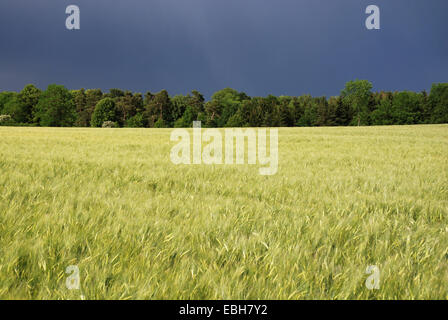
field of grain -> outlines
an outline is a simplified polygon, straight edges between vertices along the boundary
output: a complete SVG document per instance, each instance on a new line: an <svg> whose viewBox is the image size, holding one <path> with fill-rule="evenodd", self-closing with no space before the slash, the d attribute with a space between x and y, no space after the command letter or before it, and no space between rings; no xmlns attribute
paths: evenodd
<svg viewBox="0 0 448 320"><path fill-rule="evenodd" d="M254 165L173 165L170 160L170 129L126 129L20 128L0 127L0 299L348 299L448 299L448 125L428 126L279 129L279 169L275 176L261 176ZM368 290L366 268L375 264L380 269L380 286L378 290ZM71 265L79 266L80 290L68 290L66 268Z"/></svg>

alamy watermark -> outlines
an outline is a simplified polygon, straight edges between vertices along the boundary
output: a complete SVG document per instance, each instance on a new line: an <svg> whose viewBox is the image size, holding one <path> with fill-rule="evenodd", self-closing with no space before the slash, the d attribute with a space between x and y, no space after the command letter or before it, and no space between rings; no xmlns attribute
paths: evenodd
<svg viewBox="0 0 448 320"><path fill-rule="evenodd" d="M378 6L374 5L370 5L365 9L365 14L369 15L365 21L365 25L368 30L380 30L380 10ZM68 5L65 14L70 15L66 19L65 25L68 30L80 30L80 8L76 5Z"/></svg>
<svg viewBox="0 0 448 320"><path fill-rule="evenodd" d="M379 290L380 288L380 271L379 267L375 265L371 265L366 268L366 274L370 275L366 280L365 284L367 289L372 290Z"/></svg>
<svg viewBox="0 0 448 320"><path fill-rule="evenodd" d="M234 164L241 165L245 164L246 142L247 140L247 164L256 166L258 157L259 171L260 175L273 175L277 173L278 169L278 129L269 129L269 156L267 153L267 128L260 128L256 130L252 128L240 128L224 129L224 141L220 130L215 128L211 129L206 129L202 134L201 121L193 121L193 147L191 153L191 138L188 129L174 129L171 134L171 141L178 142L171 150L170 157L173 164L193 164L197 165L202 164L210 165L215 164L219 165L222 164L230 165ZM203 142L208 143L203 148ZM225 152L223 154L223 143Z"/></svg>
<svg viewBox="0 0 448 320"><path fill-rule="evenodd" d="M70 275L67 277L66 282L66 288L69 290L79 290L80 288L80 274L79 267L75 265L71 265L66 268L65 272Z"/></svg>
<svg viewBox="0 0 448 320"><path fill-rule="evenodd" d="M70 15L67 18L65 23L68 30L79 30L80 28L80 10L78 6L74 5L69 5L66 9L66 14Z"/></svg>
<svg viewBox="0 0 448 320"><path fill-rule="evenodd" d="M369 15L365 22L365 25L368 30L379 30L380 28L380 10L378 6L374 5L369 5L366 9L365 13Z"/></svg>
<svg viewBox="0 0 448 320"><path fill-rule="evenodd" d="M66 278L66 280L65 284L67 289L71 291L73 290L80 291L81 289L80 282L81 280L79 267L76 265L71 265L66 268L65 273L70 275ZM80 297L81 300L85 300L85 297L81 292Z"/></svg>

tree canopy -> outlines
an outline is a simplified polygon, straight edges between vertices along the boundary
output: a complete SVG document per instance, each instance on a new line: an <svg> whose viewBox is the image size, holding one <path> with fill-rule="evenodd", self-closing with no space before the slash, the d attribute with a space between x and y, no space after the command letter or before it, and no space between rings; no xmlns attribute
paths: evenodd
<svg viewBox="0 0 448 320"><path fill-rule="evenodd" d="M66 127L74 125L77 116L72 94L64 86L52 84L42 93L35 107L34 113L35 115L34 121L42 126Z"/></svg>
<svg viewBox="0 0 448 320"><path fill-rule="evenodd" d="M199 91L193 90L190 94L170 96L166 89L156 93L147 92L143 94L114 88L105 93L98 89L83 89L69 91L64 86L51 85L43 91L29 84L20 92L0 92L0 115L6 116L3 125L20 125L102 127L105 122L111 122L116 127L191 127L193 122L199 119L204 127L266 127L370 125L386 125L448 123L448 83L433 84L430 93L405 91L397 92L372 92L372 83L366 80L348 81L338 97L312 97L312 95L251 97L230 87L215 92L208 102Z"/></svg>

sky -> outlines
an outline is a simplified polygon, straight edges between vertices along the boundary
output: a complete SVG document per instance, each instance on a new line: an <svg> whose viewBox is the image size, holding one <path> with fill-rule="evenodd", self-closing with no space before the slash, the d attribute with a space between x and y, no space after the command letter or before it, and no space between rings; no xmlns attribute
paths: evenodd
<svg viewBox="0 0 448 320"><path fill-rule="evenodd" d="M111 88L127 89L137 92L157 92L165 88L171 95L185 94L195 89L210 97L213 92L229 86L252 96L311 94L315 96L329 96L338 95L348 80L366 79L372 82L375 90L429 90L432 83L448 82L448 0L166 0L0 0L0 90L21 90L26 84L33 83L43 90L51 83L64 84L68 89L99 88L105 91ZM369 30L365 27L366 7L373 4L380 8L381 30ZM65 24L67 6L72 4L80 7L80 30L67 30Z"/></svg>

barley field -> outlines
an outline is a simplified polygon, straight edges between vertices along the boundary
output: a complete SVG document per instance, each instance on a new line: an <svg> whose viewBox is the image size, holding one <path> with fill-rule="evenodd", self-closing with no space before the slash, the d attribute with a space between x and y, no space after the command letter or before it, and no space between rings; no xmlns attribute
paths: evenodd
<svg viewBox="0 0 448 320"><path fill-rule="evenodd" d="M257 165L175 165L170 162L171 129L0 128L0 299L425 299L448 299L448 125L416 126L279 129L279 167L276 176L260 176ZM68 290L66 268L72 265L79 267L80 290ZM380 272L379 288L371 291L366 287L367 267L376 265Z"/></svg>

